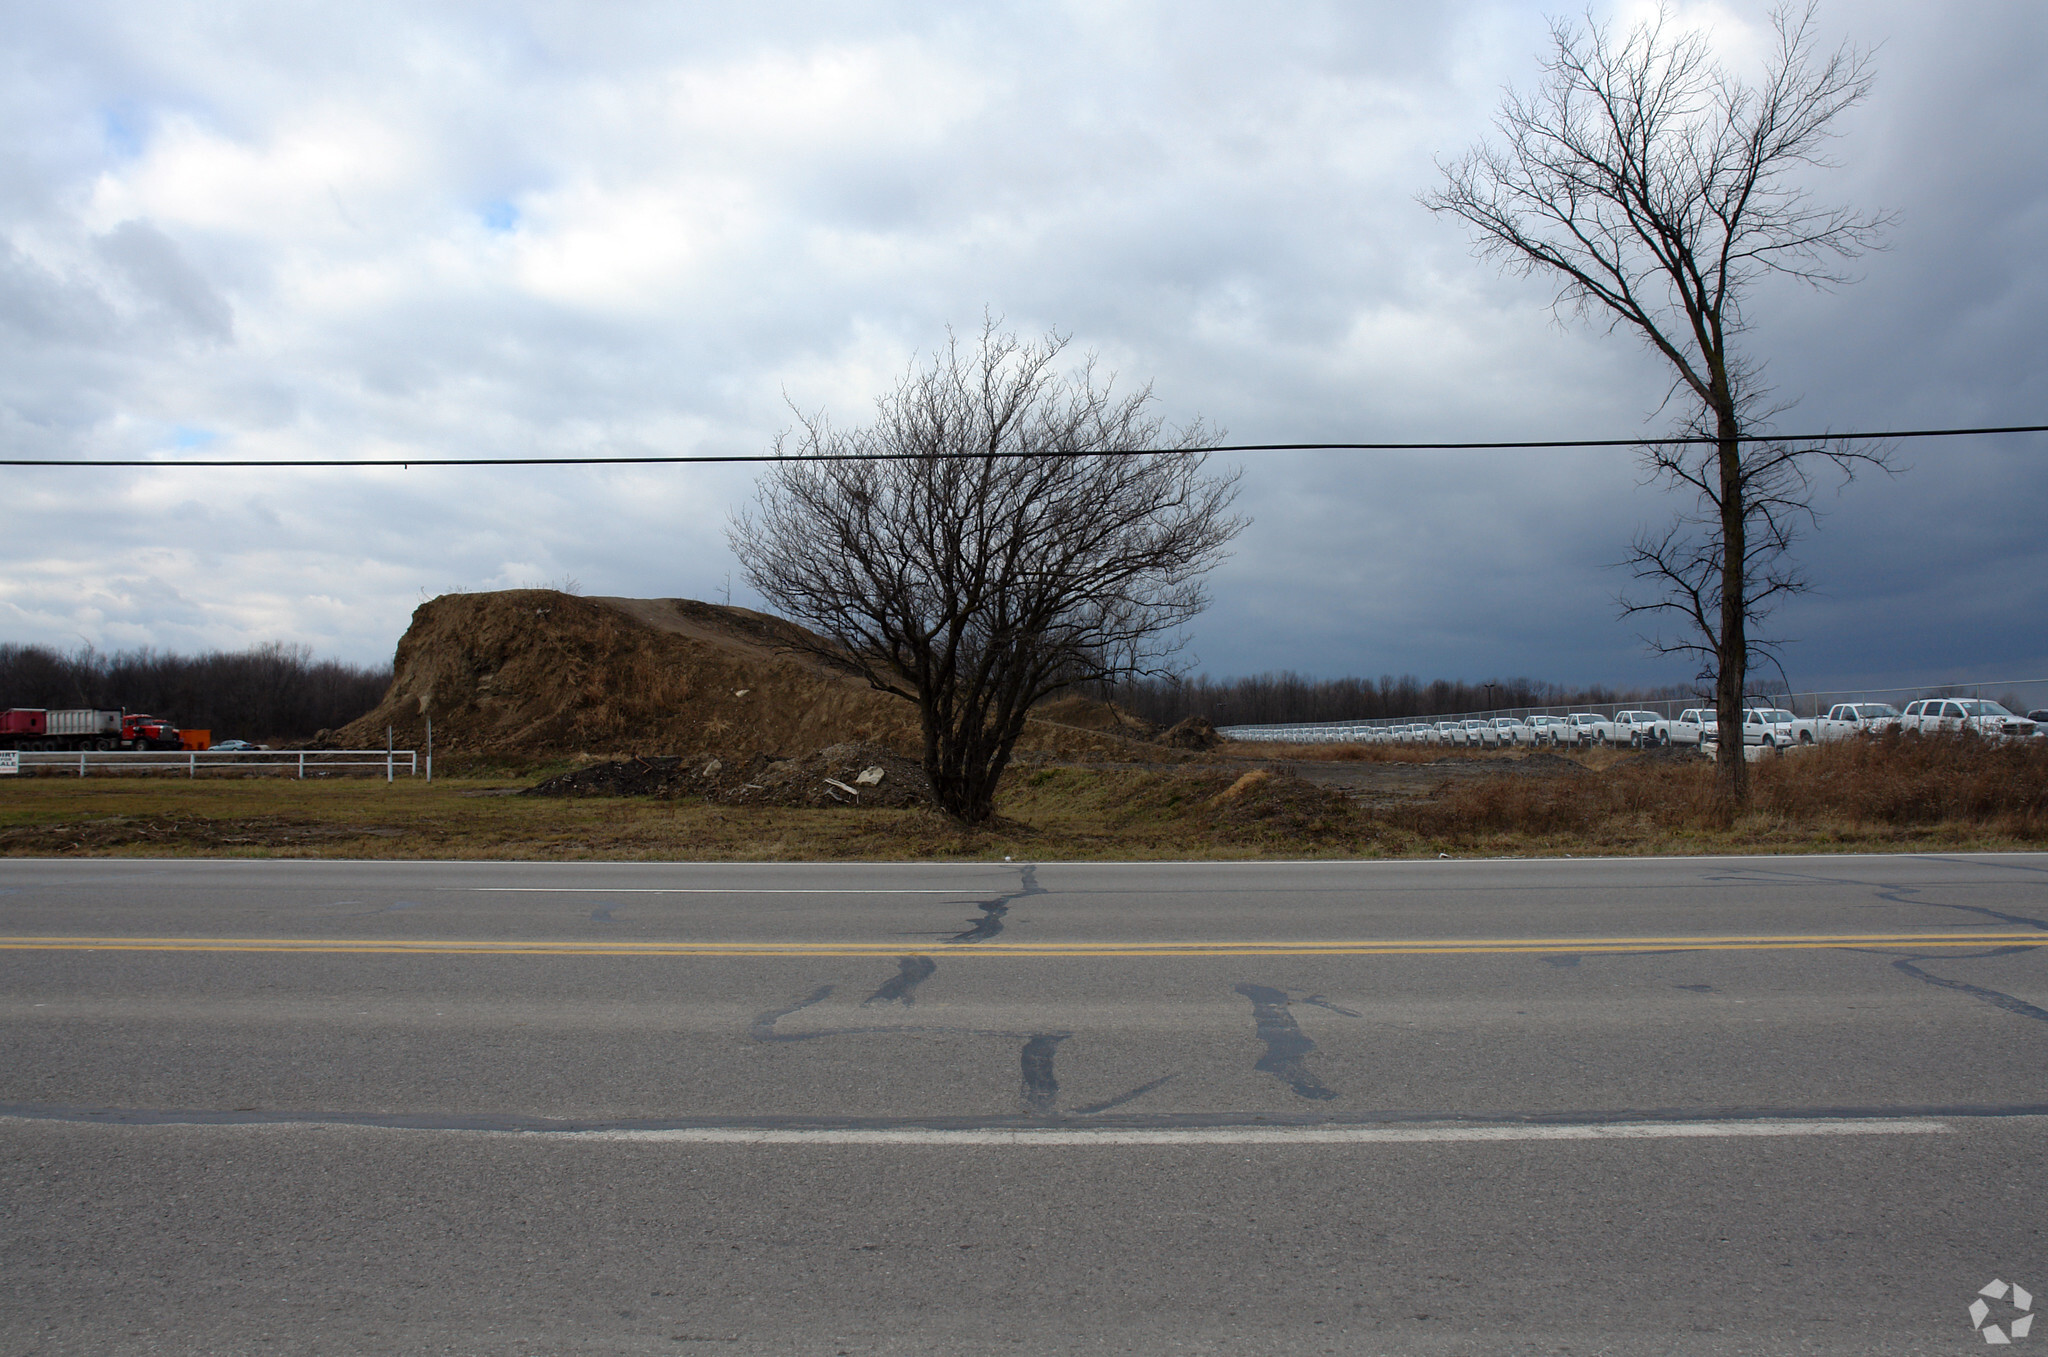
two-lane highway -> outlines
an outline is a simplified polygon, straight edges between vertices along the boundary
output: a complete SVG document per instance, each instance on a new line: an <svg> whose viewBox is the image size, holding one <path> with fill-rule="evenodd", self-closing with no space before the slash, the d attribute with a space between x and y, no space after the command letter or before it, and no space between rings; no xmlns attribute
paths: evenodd
<svg viewBox="0 0 2048 1357"><path fill-rule="evenodd" d="M1380 864L590 865L92 861L0 863L0 1238L7 1351L912 1352L1956 1351L1983 1341L1966 1307L1994 1274L2048 1291L2041 1139L2048 1108L2048 856L1990 855Z"/></svg>

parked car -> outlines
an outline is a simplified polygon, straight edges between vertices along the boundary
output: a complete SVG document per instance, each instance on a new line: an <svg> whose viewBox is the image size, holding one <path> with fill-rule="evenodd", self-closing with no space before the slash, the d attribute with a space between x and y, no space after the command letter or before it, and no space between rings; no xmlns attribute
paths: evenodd
<svg viewBox="0 0 2048 1357"><path fill-rule="evenodd" d="M1763 742L1776 747L1789 747L1794 745L1815 743L1815 724L1811 719L1797 718L1790 710L1756 704L1746 710L1756 712L1762 723L1769 728L1772 738Z"/></svg>
<svg viewBox="0 0 2048 1357"><path fill-rule="evenodd" d="M1744 710L1744 719L1741 727L1743 743L1749 745L1776 748L1779 742L1774 722L1768 720L1761 709L1749 708ZM1719 743L1718 713L1712 709L1702 709L1709 723L1703 729L1703 743Z"/></svg>
<svg viewBox="0 0 2048 1357"><path fill-rule="evenodd" d="M1572 727L1564 718L1552 715L1540 715L1529 718L1527 723L1533 735L1535 744L1555 746L1573 744L1575 739Z"/></svg>
<svg viewBox="0 0 2048 1357"><path fill-rule="evenodd" d="M1948 698L1944 699L1924 699L1908 704L1900 718L1901 729L1926 734L1967 731L1989 738L2023 738L2032 736L2038 727L2036 722L2013 714L1993 700Z"/></svg>
<svg viewBox="0 0 2048 1357"><path fill-rule="evenodd" d="M1576 735L1575 743L1581 746L1613 743L1613 725L1609 719L1593 713L1579 712L1568 714L1566 719L1573 728Z"/></svg>
<svg viewBox="0 0 2048 1357"><path fill-rule="evenodd" d="M1618 711L1612 722L1615 741L1639 747L1669 742L1668 729L1660 733L1659 727L1665 723L1657 713L1645 710Z"/></svg>
<svg viewBox="0 0 2048 1357"><path fill-rule="evenodd" d="M1886 703L1845 703L1832 706L1826 714L1814 723L1815 738L1821 742L1833 742L1861 735L1875 735L1898 725L1900 714L1898 709Z"/></svg>
<svg viewBox="0 0 2048 1357"><path fill-rule="evenodd" d="M1521 747L1532 746L1535 742L1535 734L1528 723L1518 718L1497 717L1493 719L1492 723L1498 733L1497 740L1502 747Z"/></svg>
<svg viewBox="0 0 2048 1357"><path fill-rule="evenodd" d="M263 746L241 739L230 739L210 744L210 752L255 752L261 750Z"/></svg>
<svg viewBox="0 0 2048 1357"><path fill-rule="evenodd" d="M1489 720L1478 718L1469 718L1462 722L1466 747L1471 748L1498 747L1498 732Z"/></svg>
<svg viewBox="0 0 2048 1357"><path fill-rule="evenodd" d="M1792 728L1793 716L1788 710L1760 707L1746 707L1744 711L1744 744L1757 744L1774 749L1789 746L1797 741Z"/></svg>
<svg viewBox="0 0 2048 1357"><path fill-rule="evenodd" d="M1716 738L1717 714L1713 707L1682 710L1676 718L1664 723L1665 736L1669 743L1696 747Z"/></svg>

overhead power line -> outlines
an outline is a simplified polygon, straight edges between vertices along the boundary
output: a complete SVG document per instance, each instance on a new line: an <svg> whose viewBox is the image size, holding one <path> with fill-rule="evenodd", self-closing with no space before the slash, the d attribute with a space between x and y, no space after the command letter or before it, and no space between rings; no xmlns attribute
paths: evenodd
<svg viewBox="0 0 2048 1357"><path fill-rule="evenodd" d="M771 463L782 461L916 461L932 456L924 453L841 453L794 457L766 454L722 454L451 457L284 459L215 458L203 459L105 458L96 459L0 458L0 467L192 468L298 468L673 465ZM964 461L1005 455L1052 459L1104 456L1137 456L1202 452L1362 451L1367 452L1554 450L1590 448L1713 445L1720 440L1706 434L1663 437L1494 441L1269 443L1190 448L1052 450L1022 453L969 453L944 455ZM2048 432L2048 425L2033 425L1790 435L1753 435L1737 438L1738 443L1792 443L1881 442L1898 440Z"/></svg>

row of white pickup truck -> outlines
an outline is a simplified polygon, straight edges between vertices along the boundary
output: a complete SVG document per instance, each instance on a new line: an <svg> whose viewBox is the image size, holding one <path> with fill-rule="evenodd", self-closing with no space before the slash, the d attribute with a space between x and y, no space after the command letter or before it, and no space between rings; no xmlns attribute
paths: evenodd
<svg viewBox="0 0 2048 1357"><path fill-rule="evenodd" d="M1719 740L1717 715L1713 707L1698 707L1668 717L1646 710L1621 711L1610 717L1586 711L1558 716L1463 718L1359 728L1354 738L1363 743L1475 748L1702 746ZM1995 701L1969 698L1930 698L1909 703L1903 711L1886 703L1837 703L1822 717L1802 718L1783 708L1757 705L1745 707L1741 739L1745 745L1784 748L1880 734L1891 729L1929 734L1967 732L1993 739L2048 738L2048 710L2017 716Z"/></svg>

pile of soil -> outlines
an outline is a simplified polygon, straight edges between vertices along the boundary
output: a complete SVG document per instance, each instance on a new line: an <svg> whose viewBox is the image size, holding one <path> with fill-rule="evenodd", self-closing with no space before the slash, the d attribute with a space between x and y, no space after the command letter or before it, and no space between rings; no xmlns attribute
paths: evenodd
<svg viewBox="0 0 2048 1357"><path fill-rule="evenodd" d="M392 685L378 708L329 737L338 747L383 747L387 725L402 747L424 748L429 715L436 753L459 755L623 754L653 748L681 757L743 764L761 751L823 749L846 742L873 745L906 756L921 747L916 712L910 702L874 689L819 638L793 623L754 611L682 599L585 598L548 589L445 595L420 606L397 648ZM1034 718L1017 748L1063 756L1128 750L1127 715L1102 715L1105 705L1071 697L1041 713L1089 726Z"/></svg>
<svg viewBox="0 0 2048 1357"><path fill-rule="evenodd" d="M524 794L544 796L697 796L724 804L811 807L843 806L901 808L933 804L929 782L919 764L874 744L842 743L797 758L759 753L737 767L717 758L642 757L596 764L554 777L526 790Z"/></svg>
<svg viewBox="0 0 2048 1357"><path fill-rule="evenodd" d="M1222 741L1209 718L1201 715L1195 715L1186 718L1157 736L1158 743L1174 748L1196 751L1207 751L1216 748Z"/></svg>

